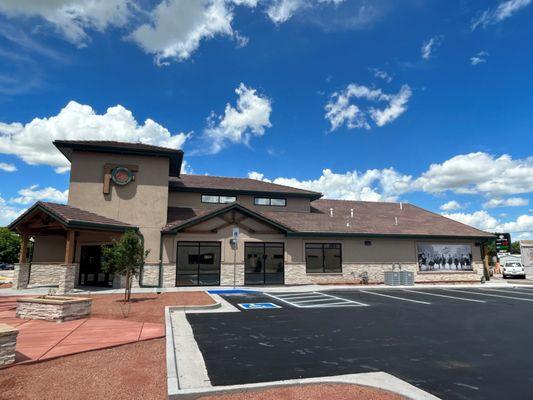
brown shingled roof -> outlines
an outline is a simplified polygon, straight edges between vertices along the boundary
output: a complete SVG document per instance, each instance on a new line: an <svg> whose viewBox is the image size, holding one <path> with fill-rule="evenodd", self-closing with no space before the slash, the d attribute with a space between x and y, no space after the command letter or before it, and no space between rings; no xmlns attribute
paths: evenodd
<svg viewBox="0 0 533 400"><path fill-rule="evenodd" d="M183 191L197 191L197 190L241 193L248 193L258 195L266 194L303 196L317 199L321 197L321 193L272 183L248 178L240 178L200 175L186 174L182 174L180 178L170 178L169 183L170 190Z"/></svg>
<svg viewBox="0 0 533 400"><path fill-rule="evenodd" d="M246 209L278 225L285 227L287 232L292 235L323 235L386 236L418 236L439 237L490 238L494 235L431 212L410 204L402 204L401 209L399 203L332 200L316 200L311 203L312 207L310 212L260 211ZM168 223L163 230L170 231L176 228L194 221L202 221L210 217L210 215L219 213L221 209L231 209L232 205L226 205L207 209L178 208L169 209ZM234 206L245 208L237 203L233 203ZM330 215L330 209L333 209L333 216ZM350 216L353 209L353 218Z"/></svg>
<svg viewBox="0 0 533 400"><path fill-rule="evenodd" d="M49 214L57 219L61 223L67 227L86 228L90 228L122 231L128 228L135 228L134 225L129 224L109 218L87 211L67 205L47 202L37 202L24 213L9 225L9 229L15 229L28 216L35 210L39 209Z"/></svg>
<svg viewBox="0 0 533 400"><path fill-rule="evenodd" d="M410 204L403 203L400 208L400 203L333 200L320 199L311 203L312 208L311 213L305 214L298 212L263 212L262 214L269 218L283 223L295 231L301 233L334 233L359 235L424 236L494 237L494 235L469 226ZM333 208L333 217L329 214ZM351 218L351 210L353 210L353 218Z"/></svg>

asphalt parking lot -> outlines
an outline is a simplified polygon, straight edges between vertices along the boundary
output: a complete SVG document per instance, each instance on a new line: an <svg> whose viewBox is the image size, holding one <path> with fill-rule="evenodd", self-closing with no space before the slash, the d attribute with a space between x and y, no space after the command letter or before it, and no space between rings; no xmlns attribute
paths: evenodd
<svg viewBox="0 0 533 400"><path fill-rule="evenodd" d="M533 335L533 288L481 288L365 290L341 290L298 293L251 293L222 296L240 309L239 304L269 302L281 308L243 310L239 313L189 314L187 316L205 361L212 385L237 384L375 371L385 371L444 399L530 399L533 392L533 358L530 346Z"/></svg>

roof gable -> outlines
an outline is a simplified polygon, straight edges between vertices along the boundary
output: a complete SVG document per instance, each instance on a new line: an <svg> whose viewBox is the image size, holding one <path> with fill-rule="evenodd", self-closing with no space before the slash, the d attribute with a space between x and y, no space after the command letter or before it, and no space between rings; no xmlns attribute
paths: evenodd
<svg viewBox="0 0 533 400"><path fill-rule="evenodd" d="M137 228L133 225L125 223L74 207L62 204L43 202L37 202L8 226L9 229L19 231L24 229L24 224L30 222L38 213L42 213L46 215L57 224L65 228L88 229L92 229L116 231L124 231L130 228Z"/></svg>

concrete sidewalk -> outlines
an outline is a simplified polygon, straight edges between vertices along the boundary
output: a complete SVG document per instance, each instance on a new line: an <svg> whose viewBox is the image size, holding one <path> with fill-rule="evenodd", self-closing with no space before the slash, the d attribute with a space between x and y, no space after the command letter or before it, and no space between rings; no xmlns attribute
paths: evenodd
<svg viewBox="0 0 533 400"><path fill-rule="evenodd" d="M239 286L234 289L239 290L243 290L267 292L299 292L350 289L355 290L362 289L366 290L375 288L378 289L396 289L400 286L387 286L383 284L370 284L366 285L356 284L336 285L309 285L257 286ZM483 284L479 283L451 284L426 284L420 283L413 286L402 286L400 287L419 288L447 288L452 287L456 288L495 287L507 287L511 284L517 286L529 283L518 280L507 280L497 279L494 281L490 281ZM153 287L145 288L133 288L131 293L157 293L201 291L233 290L232 286L192 286L186 287L155 288ZM49 290L58 288L56 287L38 287L21 290L15 290L10 288L0 289L0 296L14 296L43 295L48 294ZM76 288L73 294L76 295L87 294L123 294L125 289L87 288Z"/></svg>

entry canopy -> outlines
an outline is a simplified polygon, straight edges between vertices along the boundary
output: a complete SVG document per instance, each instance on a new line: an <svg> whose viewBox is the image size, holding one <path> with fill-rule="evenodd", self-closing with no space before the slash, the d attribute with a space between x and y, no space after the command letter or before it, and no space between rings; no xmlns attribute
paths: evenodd
<svg viewBox="0 0 533 400"><path fill-rule="evenodd" d="M164 233L175 233L189 228L217 217L221 217L225 222L221 225L211 229L211 231L215 231L227 226L234 225L241 226L247 230L253 231L238 215L253 219L270 226L285 233L289 232L290 228L259 213L243 206L238 203L233 203L229 205L225 205L217 208L195 212L191 209L187 208L175 208L172 211L174 219L165 226L162 231Z"/></svg>
<svg viewBox="0 0 533 400"><path fill-rule="evenodd" d="M129 224L112 219L87 211L74 207L62 204L43 202L37 202L8 226L10 230L15 231L21 234L28 234L63 232L67 229L78 229L101 230L123 232L127 229L137 229L137 227Z"/></svg>

